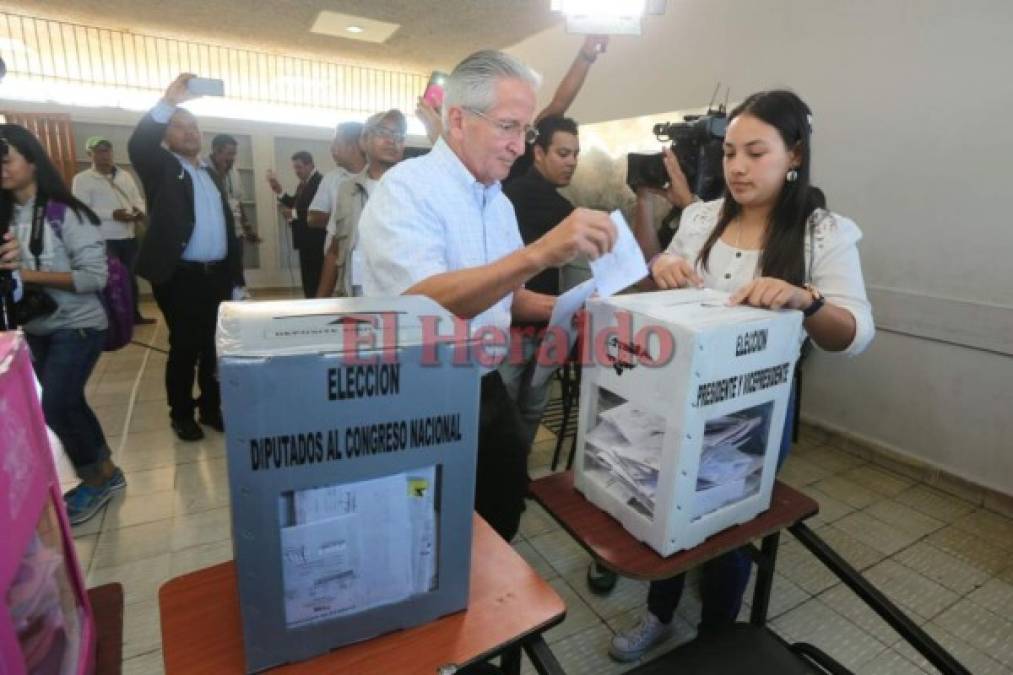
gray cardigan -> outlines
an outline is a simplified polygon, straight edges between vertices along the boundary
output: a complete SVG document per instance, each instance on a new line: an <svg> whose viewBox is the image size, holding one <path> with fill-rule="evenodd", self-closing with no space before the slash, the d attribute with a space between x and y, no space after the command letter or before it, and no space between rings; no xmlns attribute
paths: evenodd
<svg viewBox="0 0 1013 675"><path fill-rule="evenodd" d="M57 330L83 328L104 329L108 328L108 319L99 294L106 285L108 273L105 243L98 226L80 218L68 207L62 224L62 236L58 236L47 221L44 227L44 246L38 270L54 272L71 272L73 280L74 292L48 287L43 288L57 303L57 309L50 315L32 321L22 327L27 334L46 335ZM36 261L29 249L34 198L23 205L14 205L13 223L25 267L36 270Z"/></svg>

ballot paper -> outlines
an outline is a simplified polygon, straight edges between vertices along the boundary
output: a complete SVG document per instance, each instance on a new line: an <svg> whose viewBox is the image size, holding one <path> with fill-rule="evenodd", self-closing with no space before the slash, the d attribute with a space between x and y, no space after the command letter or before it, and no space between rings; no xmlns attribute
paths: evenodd
<svg viewBox="0 0 1013 675"><path fill-rule="evenodd" d="M641 249L621 212L616 210L609 214L617 229L618 237L612 251L589 262L598 292L602 296L610 296L645 278L649 273Z"/></svg>
<svg viewBox="0 0 1013 675"><path fill-rule="evenodd" d="M664 433L665 421L664 417L641 410L629 403L625 403L600 413L602 418L612 423L626 439L629 443L634 444L642 443L652 435Z"/></svg>
<svg viewBox="0 0 1013 675"><path fill-rule="evenodd" d="M434 507L435 467L363 481L298 491L294 494L293 507L295 524L281 529L283 574L287 626L306 625L392 603L431 590L436 582L437 523Z"/></svg>
<svg viewBox="0 0 1013 675"><path fill-rule="evenodd" d="M586 435L586 452L601 470L607 473L606 487L635 502L649 515L653 514L661 463L666 419L625 402L599 413L600 422ZM756 435L762 430L763 414L745 412L712 419L706 424L700 459L693 512L694 518L745 497L757 485L749 480L762 469L763 456L743 452L742 448L756 444Z"/></svg>
<svg viewBox="0 0 1013 675"><path fill-rule="evenodd" d="M435 467L427 467L420 470L407 473L407 486L412 539L411 559L413 563L412 586L413 594L425 593L434 589L436 584L437 558L437 539L434 496L436 485L436 474Z"/></svg>
<svg viewBox="0 0 1013 675"><path fill-rule="evenodd" d="M361 530L360 518L355 514L342 516L284 528L281 532L282 548L282 560L286 623L290 627L299 627L357 611L363 607L363 580L360 573L362 549L358 534Z"/></svg>
<svg viewBox="0 0 1013 675"><path fill-rule="evenodd" d="M557 297L545 335L554 335L541 341L537 354L535 371L532 378L532 387L538 387L544 384L560 365L558 354L568 355L576 341L579 330L573 326L573 318L596 288L594 279L589 279ZM552 327L557 327L565 333L566 337L565 351L554 336L559 332Z"/></svg>

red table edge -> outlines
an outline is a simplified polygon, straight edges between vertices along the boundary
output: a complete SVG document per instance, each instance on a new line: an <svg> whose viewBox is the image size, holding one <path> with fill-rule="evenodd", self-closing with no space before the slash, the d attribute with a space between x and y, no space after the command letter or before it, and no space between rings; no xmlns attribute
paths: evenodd
<svg viewBox="0 0 1013 675"><path fill-rule="evenodd" d="M474 528L473 532L481 528L488 530L486 536L498 539L505 548L495 553L505 553L509 548L509 553L516 557L543 588L538 590L551 592L550 602L556 605L551 616L544 621L532 626L514 637L476 655L468 660L455 663L459 668L484 661L503 653L514 646L521 647L534 636L539 636L547 630L563 622L567 613L566 603L558 593L509 543L505 541L476 513L473 520ZM235 582L234 559L176 576L161 584L158 590L159 609L163 647L163 662L168 669L167 658L168 654L164 648L166 643L166 628L172 623L166 621L163 615L165 599L172 594L176 586L185 585L191 577L206 576L213 571L219 571L229 567L233 568L231 582ZM282 664L265 672L292 666L305 665L339 650L358 647L399 634L418 629L468 612L467 608L439 617L431 622L410 628L394 630L363 641L342 646L306 660ZM475 560L476 547L473 542L472 555L472 565ZM240 643L242 643L241 622L240 617ZM491 543L495 547L499 547L498 543ZM237 601L237 614L239 609Z"/></svg>
<svg viewBox="0 0 1013 675"><path fill-rule="evenodd" d="M753 524L760 520L774 518L770 508L745 523L732 526L712 535L699 545L664 557L626 531L618 520L592 503L574 487L572 469L532 481L529 492L531 497L600 565L624 577L642 581L653 581L667 579L690 570L707 561L744 545L755 539L761 539L816 515L820 505L812 498L780 481L776 481L772 493L772 505L779 494L787 490L799 497L799 507L788 520L780 519L761 529L751 532L747 539L714 548L715 554L704 557L692 554L710 542L712 546L715 538L725 534L732 530ZM652 574L639 567L629 568L617 565L601 556L593 544L584 539L572 524L558 515L551 505L555 500L545 498L544 491L538 489L552 483L552 488L563 487L573 491L591 507L604 516L625 533L633 545L641 548L657 558L659 565L677 556L689 556L684 565L675 565L661 573Z"/></svg>

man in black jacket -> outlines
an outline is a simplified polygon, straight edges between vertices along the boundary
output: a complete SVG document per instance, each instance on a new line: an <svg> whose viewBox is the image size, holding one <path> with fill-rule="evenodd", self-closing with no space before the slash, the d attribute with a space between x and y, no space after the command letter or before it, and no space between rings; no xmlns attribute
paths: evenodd
<svg viewBox="0 0 1013 675"><path fill-rule="evenodd" d="M165 378L172 428L181 440L195 441L204 437L194 418L194 407L198 409L200 422L222 432L223 426L216 369L215 334L218 304L240 294L245 285L233 218L217 176L200 156L201 136L196 118L178 105L195 97L186 87L193 75L183 74L170 85L161 101L141 120L128 142L129 157L143 184L149 208L149 226L136 263L137 273L151 283L155 299L168 325L170 346ZM196 401L191 398L196 369L200 393Z"/></svg>
<svg viewBox="0 0 1013 675"><path fill-rule="evenodd" d="M525 245L536 241L569 216L575 208L557 189L569 185L577 166L580 149L577 124L573 119L549 115L537 122L538 136L533 145L533 164L526 173L506 183L503 192L514 206L520 233ZM533 441L548 401L550 380L536 386L533 381L537 366L536 357L547 323L515 321L511 327L511 340L515 342L509 359L500 366L500 374L510 396L517 404L529 444ZM557 297L560 293L560 269L549 268L528 280L525 289Z"/></svg>
<svg viewBox="0 0 1013 675"><path fill-rule="evenodd" d="M307 213L323 177L317 170L311 154L306 151L299 151L291 156L293 170L300 181L293 196L284 192L273 172L269 172L268 181L280 204L294 213L289 223L292 229L293 246L299 253L302 286L306 298L315 298L321 274L323 259L324 230L308 227Z"/></svg>

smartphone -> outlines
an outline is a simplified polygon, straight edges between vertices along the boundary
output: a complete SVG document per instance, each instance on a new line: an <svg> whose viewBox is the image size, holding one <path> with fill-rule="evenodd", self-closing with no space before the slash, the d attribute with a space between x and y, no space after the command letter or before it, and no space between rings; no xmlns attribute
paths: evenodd
<svg viewBox="0 0 1013 675"><path fill-rule="evenodd" d="M187 81L187 88L191 93L202 96L224 96L224 84L223 80L210 78L194 77Z"/></svg>
<svg viewBox="0 0 1013 675"><path fill-rule="evenodd" d="M433 71L429 79L422 98L438 110L441 109L444 96L444 86L449 76L445 73L438 71Z"/></svg>

